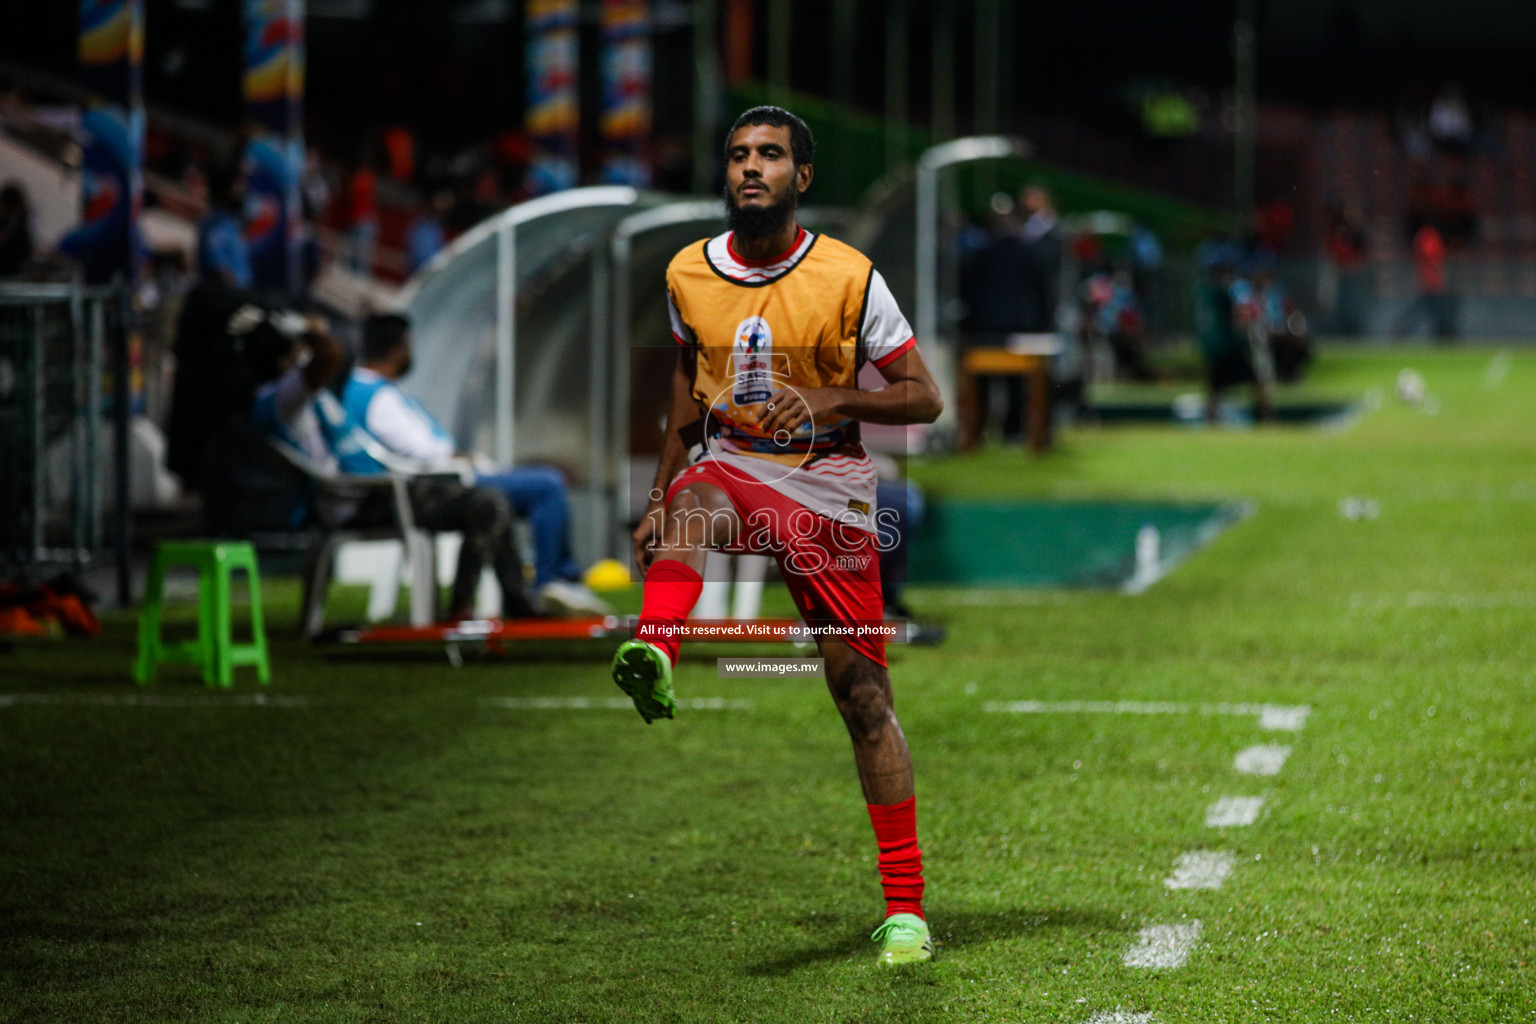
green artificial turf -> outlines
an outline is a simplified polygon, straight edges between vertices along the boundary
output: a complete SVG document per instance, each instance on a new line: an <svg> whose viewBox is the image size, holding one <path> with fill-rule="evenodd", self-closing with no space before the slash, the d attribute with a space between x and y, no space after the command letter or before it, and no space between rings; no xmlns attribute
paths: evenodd
<svg viewBox="0 0 1536 1024"><path fill-rule="evenodd" d="M1310 391L1382 402L1345 430L1196 431L1174 426L1073 430L1043 459L1001 449L913 466L930 499L1252 500L1257 510L1139 597L1108 592L912 588L908 603L951 629L944 647L892 649L898 707L913 750L937 962L919 969L878 972L867 937L881 910L873 843L843 730L819 682L715 679L717 648L697 649L677 670L678 696L750 701L647 726L629 709L519 710L495 703L505 697L611 697L606 645L540 647L451 669L435 651L379 651L344 659L290 639L296 594L283 580L266 585L278 637L266 702L248 670L222 695L173 668L143 692L129 684L133 619L116 616L99 640L22 644L0 666L0 1022L168 1021L1079 1022L1114 1013L1160 1021L1512 1021L1532 1018L1536 795L1531 718L1536 610L1536 352L1326 350ZM1144 925L1200 920L1203 936L1179 969L1132 969L1121 960ZM1184 714L1010 714L985 708L1012 701L1166 701L1190 705ZM1228 850L1236 867L1219 891L1171 891L1162 884L1182 852ZM1244 702L1312 707L1301 732L1264 732L1253 715L1199 713L1201 705ZM1265 810L1250 827L1206 828L1204 811L1220 795L1265 796ZM1238 775L1234 755L1260 742L1293 747L1276 777ZM1433 416L1394 401L1393 380L1408 365L1423 372L1440 406ZM1345 519L1345 498L1374 500L1378 519Z"/></svg>

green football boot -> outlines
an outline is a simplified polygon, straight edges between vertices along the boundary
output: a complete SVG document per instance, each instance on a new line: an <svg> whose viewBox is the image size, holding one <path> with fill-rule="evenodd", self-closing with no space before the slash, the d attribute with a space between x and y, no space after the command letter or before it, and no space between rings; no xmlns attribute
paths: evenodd
<svg viewBox="0 0 1536 1024"><path fill-rule="evenodd" d="M675 703L672 687L672 666L667 654L659 648L643 640L630 640L619 646L612 663L613 682L632 699L637 710L649 725L657 718L673 718Z"/></svg>
<svg viewBox="0 0 1536 1024"><path fill-rule="evenodd" d="M876 963L881 966L897 966L927 962L933 958L934 948L927 923L915 914L903 913L890 916L872 933L871 940L883 943Z"/></svg>

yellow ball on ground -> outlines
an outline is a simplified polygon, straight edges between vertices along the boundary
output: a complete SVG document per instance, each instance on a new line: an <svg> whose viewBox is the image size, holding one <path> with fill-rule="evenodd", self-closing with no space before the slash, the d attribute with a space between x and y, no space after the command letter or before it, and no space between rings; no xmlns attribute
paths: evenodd
<svg viewBox="0 0 1536 1024"><path fill-rule="evenodd" d="M629 569L622 563L614 559L604 559L591 566L584 575L584 582L593 592L606 592L626 589L632 584Z"/></svg>

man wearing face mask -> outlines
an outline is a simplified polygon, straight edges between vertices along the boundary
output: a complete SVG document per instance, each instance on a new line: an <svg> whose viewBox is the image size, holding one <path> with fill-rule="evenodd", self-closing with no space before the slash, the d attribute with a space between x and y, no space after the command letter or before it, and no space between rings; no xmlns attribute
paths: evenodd
<svg viewBox="0 0 1536 1024"><path fill-rule="evenodd" d="M409 319L397 314L377 314L366 320L360 364L352 371L343 389L342 400L352 418L390 452L426 463L446 463L460 456L454 438L417 400L398 385L413 367ZM552 467L526 465L501 471L485 464L475 465L474 484L503 494L516 514L529 522L533 538L536 595L542 612L561 615L608 614L613 610L580 582L580 571L571 551L569 502L564 477Z"/></svg>

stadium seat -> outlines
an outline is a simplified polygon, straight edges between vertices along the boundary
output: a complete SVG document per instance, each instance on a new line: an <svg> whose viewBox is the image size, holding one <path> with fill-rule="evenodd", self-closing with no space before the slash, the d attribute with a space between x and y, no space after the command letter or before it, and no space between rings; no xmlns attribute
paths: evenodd
<svg viewBox="0 0 1536 1024"><path fill-rule="evenodd" d="M311 545L306 560L300 619L301 633L310 640L319 635L324 627L325 598L332 578L337 550L343 544L366 540L399 539L404 549L410 580L410 625L427 626L437 619L437 590L434 543L430 532L417 528L407 488L410 478L401 474L349 475L327 469L289 446L273 440L270 445L319 488L359 492L388 490L393 523L375 528L342 527L322 530Z"/></svg>

